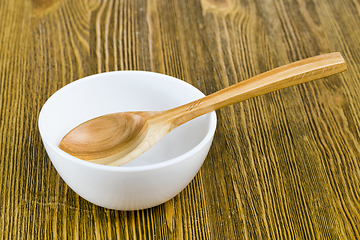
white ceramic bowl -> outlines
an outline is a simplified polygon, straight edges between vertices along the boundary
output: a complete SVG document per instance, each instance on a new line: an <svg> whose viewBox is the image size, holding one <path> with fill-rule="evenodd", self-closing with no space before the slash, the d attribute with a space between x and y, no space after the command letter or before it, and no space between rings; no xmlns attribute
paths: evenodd
<svg viewBox="0 0 360 240"><path fill-rule="evenodd" d="M202 164L210 148L216 127L216 114L213 112L193 120L179 127L163 138L149 150L131 162L119 167L105 166L84 161L67 154L58 148L58 144L64 135L74 127L89 119L105 114L122 111L163 110L178 106L205 96L199 90L184 81L168 76L156 73L137 71L119 71L98 74L83 78L67 85L51 96L44 105L39 116L39 129L44 145L52 163L62 178L75 192L88 201L103 207L119 210L134 210L143 209L158 205L172 198L184 189L195 176Z"/></svg>

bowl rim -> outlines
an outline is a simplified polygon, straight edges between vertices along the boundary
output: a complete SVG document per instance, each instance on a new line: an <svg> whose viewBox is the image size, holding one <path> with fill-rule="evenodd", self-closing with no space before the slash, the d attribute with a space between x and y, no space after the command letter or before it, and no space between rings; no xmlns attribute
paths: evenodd
<svg viewBox="0 0 360 240"><path fill-rule="evenodd" d="M161 162L142 166L111 166L98 164L86 161L75 157L63 151L50 141L44 130L43 121L43 117L42 117L48 106L55 97L68 89L83 83L101 75L120 74L124 73L137 74L145 74L165 76L169 81L173 81L198 91L204 96L205 96L201 91L194 86L182 80L165 74L148 71L130 70L123 70L119 71L112 71L94 74L76 80L64 86L51 95L45 102L40 111L38 118L38 126L42 141L55 152L73 163L86 167L100 170L120 172L140 172L163 168L185 160L198 152L207 144L212 141L217 125L217 119L215 110L209 113L210 117L210 121L208 130L204 138L194 147L190 150L180 155Z"/></svg>

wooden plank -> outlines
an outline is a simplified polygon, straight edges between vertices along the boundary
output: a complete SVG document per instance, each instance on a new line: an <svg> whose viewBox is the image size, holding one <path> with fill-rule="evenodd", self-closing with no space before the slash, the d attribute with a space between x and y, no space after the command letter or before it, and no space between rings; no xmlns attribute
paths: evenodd
<svg viewBox="0 0 360 240"><path fill-rule="evenodd" d="M360 139L359 130L360 122L359 86L360 4L353 0L334 1L328 0L281 0L249 1L245 0L157 1L119 1L18 0L14 1L0 1L0 195L0 239L266 239L360 239L360 209ZM208 94L270 69L303 58L334 51L341 51L348 64L348 72L314 82L268 94L218 111L218 125L213 145L199 173L184 191L168 202L150 209L128 212L108 210L94 205L81 198L65 184L51 164L42 145L37 126L38 113L48 97L61 87L79 78L99 72L119 70L143 70L164 73L184 80Z"/></svg>

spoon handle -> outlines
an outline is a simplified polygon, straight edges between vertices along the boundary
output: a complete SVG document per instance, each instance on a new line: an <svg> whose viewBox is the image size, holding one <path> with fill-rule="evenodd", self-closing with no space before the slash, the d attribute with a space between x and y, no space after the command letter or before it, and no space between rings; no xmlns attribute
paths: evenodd
<svg viewBox="0 0 360 240"><path fill-rule="evenodd" d="M347 68L346 64L340 53L335 52L308 58L279 67L233 85L205 97L173 109L168 110L165 114L174 120L170 128L173 129L188 121L207 113L248 99L274 91L303 83L332 75L346 70Z"/></svg>

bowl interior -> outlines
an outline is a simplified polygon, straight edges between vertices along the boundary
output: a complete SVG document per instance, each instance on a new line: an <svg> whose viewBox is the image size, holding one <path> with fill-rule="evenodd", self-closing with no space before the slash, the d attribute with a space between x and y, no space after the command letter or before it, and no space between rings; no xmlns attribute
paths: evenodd
<svg viewBox="0 0 360 240"><path fill-rule="evenodd" d="M62 151L56 147L64 135L73 128L87 120L105 114L123 111L145 111L164 110L178 106L205 96L199 90L189 84L172 77L156 73L136 71L121 71L119 72L112 72L94 75L78 80L64 87L51 96L43 107L39 118L40 126L40 131L44 139L58 151ZM211 113L193 120L179 127L163 138L150 149L146 152L134 160L122 166L124 167L135 166L142 166L166 161L174 158L186 153L198 145L205 137L210 132L215 130L216 120L215 113Z"/></svg>

